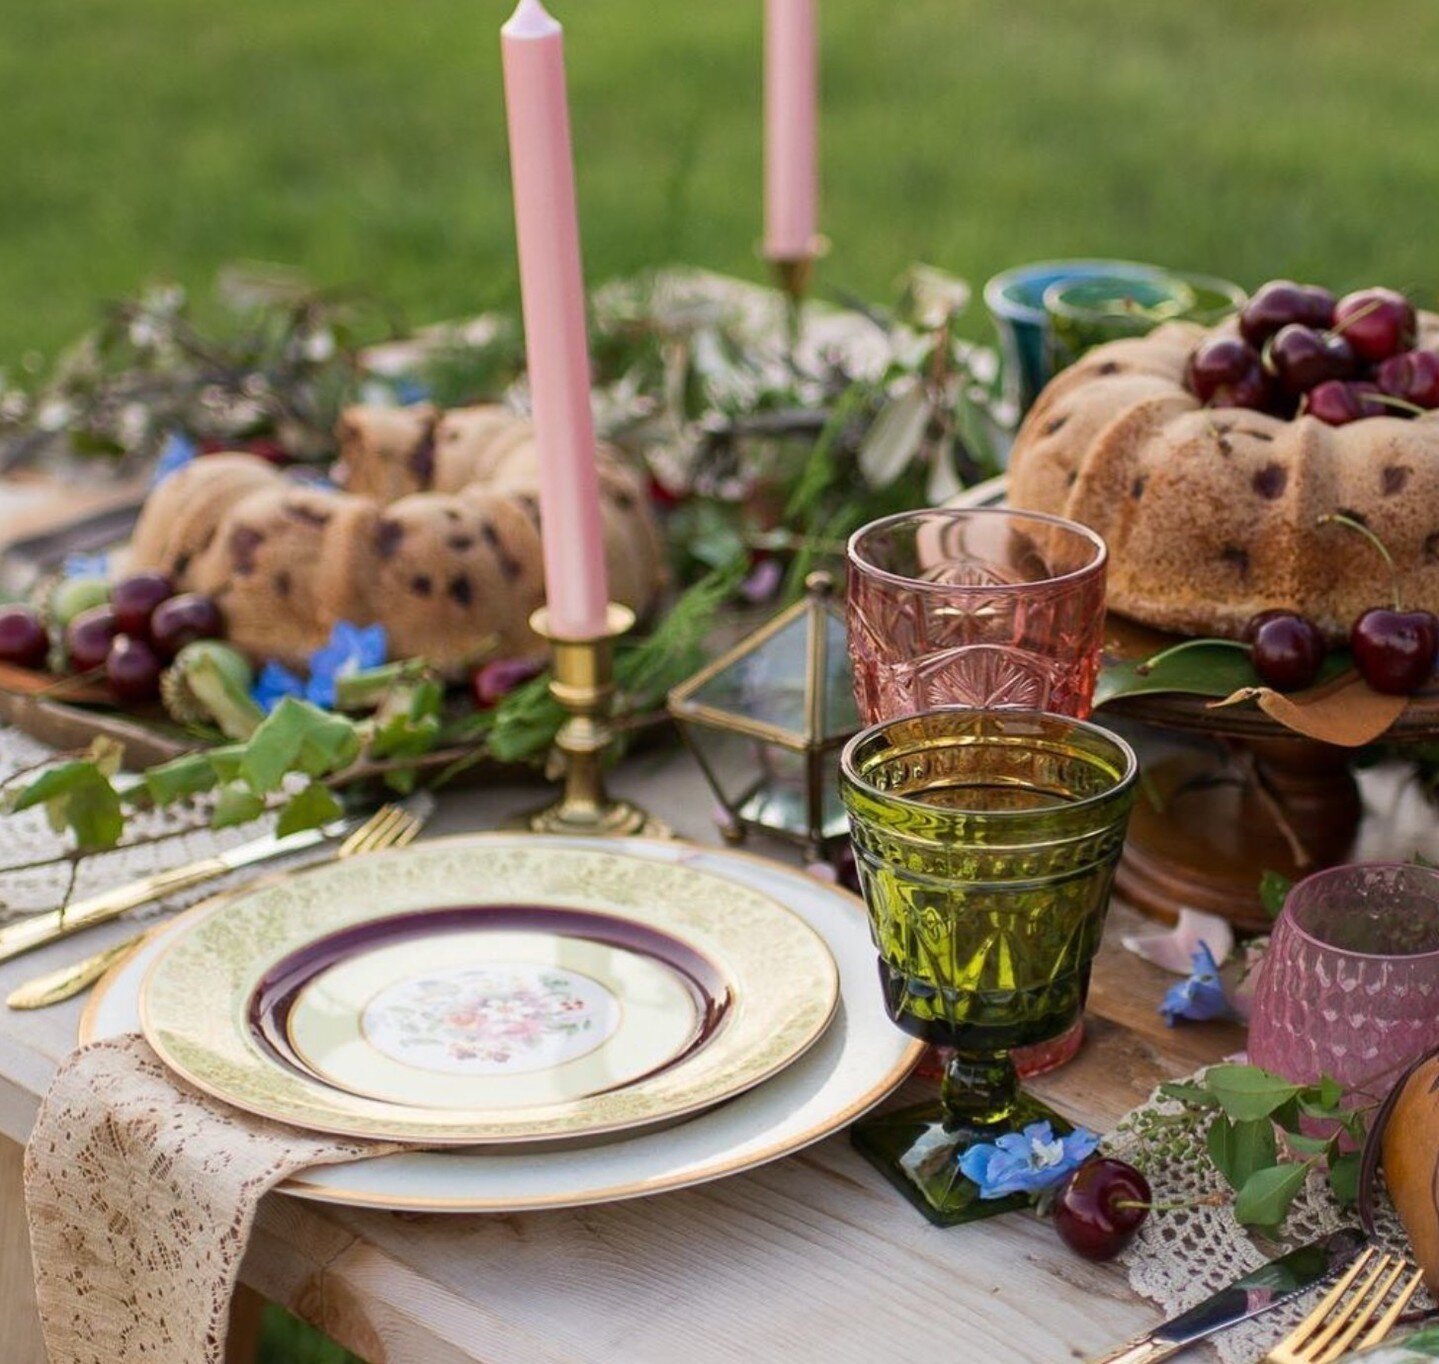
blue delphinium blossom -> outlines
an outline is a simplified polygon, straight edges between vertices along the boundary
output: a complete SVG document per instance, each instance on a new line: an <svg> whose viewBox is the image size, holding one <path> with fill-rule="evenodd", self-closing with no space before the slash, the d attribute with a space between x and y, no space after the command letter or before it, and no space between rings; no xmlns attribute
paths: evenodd
<svg viewBox="0 0 1439 1364"><path fill-rule="evenodd" d="M328 643L311 655L309 680L304 689L305 698L315 704L327 708L333 707L336 699L336 684L340 678L377 667L386 661L388 646L387 632L381 624L360 628L347 620L335 623Z"/></svg>
<svg viewBox="0 0 1439 1364"><path fill-rule="evenodd" d="M1170 987L1158 1008L1169 1025L1173 1027L1178 1019L1205 1021L1226 1016L1232 1011L1225 993L1214 957L1207 944L1201 941L1191 956L1191 974L1184 980Z"/></svg>
<svg viewBox="0 0 1439 1364"><path fill-rule="evenodd" d="M270 661L265 664L251 688L251 695L256 704L268 714L287 696L302 697L305 692L305 683L299 676L278 662Z"/></svg>
<svg viewBox="0 0 1439 1364"><path fill-rule="evenodd" d="M157 486L198 457L198 445L193 439L183 433L171 431L167 434L152 473L151 486Z"/></svg>
<svg viewBox="0 0 1439 1364"><path fill-rule="evenodd" d="M109 576L110 568L110 555L105 552L73 552L66 555L62 567L63 576L67 578L105 578Z"/></svg>
<svg viewBox="0 0 1439 1364"><path fill-rule="evenodd" d="M1020 1193L1036 1194L1057 1184L1093 1154L1100 1140L1098 1134L1082 1127L1061 1138L1055 1136L1049 1121L1029 1124L1022 1132L1005 1134L992 1143L979 1143L967 1149L960 1159L960 1171L978 1187L981 1199L997 1199Z"/></svg>

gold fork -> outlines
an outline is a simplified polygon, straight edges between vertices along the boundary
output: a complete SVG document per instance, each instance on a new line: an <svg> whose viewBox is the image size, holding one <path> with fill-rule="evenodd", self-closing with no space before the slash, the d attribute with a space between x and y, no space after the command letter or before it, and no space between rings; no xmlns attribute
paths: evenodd
<svg viewBox="0 0 1439 1364"><path fill-rule="evenodd" d="M144 929L125 940L94 953L73 964L44 973L20 985L6 999L7 1006L17 1011L43 1008L69 999L94 983L109 970L129 957L149 935L150 929ZM376 811L342 841L334 853L335 860L406 846L416 838L423 828L425 816L399 805L387 804Z"/></svg>
<svg viewBox="0 0 1439 1364"><path fill-rule="evenodd" d="M1378 1255L1371 1246L1353 1264L1298 1327L1266 1356L1266 1364L1329 1364L1351 1349L1358 1350L1377 1344L1388 1336L1421 1283L1422 1270L1413 1270L1386 1308L1386 1301L1409 1266L1400 1256ZM1356 1280L1368 1269L1367 1277L1355 1287Z"/></svg>

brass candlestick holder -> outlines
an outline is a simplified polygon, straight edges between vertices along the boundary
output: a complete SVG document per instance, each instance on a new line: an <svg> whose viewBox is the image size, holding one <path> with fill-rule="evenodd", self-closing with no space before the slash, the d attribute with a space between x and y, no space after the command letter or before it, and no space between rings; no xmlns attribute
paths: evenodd
<svg viewBox="0 0 1439 1364"><path fill-rule="evenodd" d="M806 252L793 256L777 256L761 247L759 253L769 264L777 286L784 295L787 303L787 336L791 354L796 349L801 334L803 305L810 291L815 263L827 255L830 248L829 239L818 234L811 241Z"/></svg>
<svg viewBox="0 0 1439 1364"><path fill-rule="evenodd" d="M551 645L553 668L550 693L569 713L555 740L564 764L563 793L558 801L528 817L528 826L536 832L592 836L621 835L670 836L668 827L631 802L609 798L603 776L604 755L615 737L610 717L614 693L613 672L613 642L631 629L636 618L629 608L613 603L608 606L606 632L591 638L564 638L551 631L547 609L542 607L531 616L531 628Z"/></svg>

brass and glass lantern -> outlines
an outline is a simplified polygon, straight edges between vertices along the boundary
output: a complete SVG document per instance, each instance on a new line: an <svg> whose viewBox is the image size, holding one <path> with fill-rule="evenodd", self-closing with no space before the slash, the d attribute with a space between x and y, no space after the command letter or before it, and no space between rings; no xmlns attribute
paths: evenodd
<svg viewBox="0 0 1439 1364"><path fill-rule="evenodd" d="M861 727L854 700L842 604L836 601L833 581L827 573L810 574L804 597L669 693L669 710L714 791L723 812L720 829L728 841L739 842L753 829L788 839L819 859L828 842L847 833L846 815L838 790L839 754L846 740Z"/></svg>

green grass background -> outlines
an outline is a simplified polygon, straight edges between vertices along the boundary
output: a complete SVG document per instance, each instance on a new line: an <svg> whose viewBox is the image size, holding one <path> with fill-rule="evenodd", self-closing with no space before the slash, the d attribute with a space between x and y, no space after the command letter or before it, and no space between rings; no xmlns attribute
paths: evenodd
<svg viewBox="0 0 1439 1364"><path fill-rule="evenodd" d="M881 297L904 264L919 257L978 279L1008 264L1051 254L1111 253L1226 274L1249 285L1283 271L1340 285L1385 281L1431 295L1439 279L1428 229L1439 202L1432 59L1439 50L1439 8L1429 0L1205 0L824 0L824 227L835 243L822 283ZM219 263L245 257L298 264L324 283L360 283L397 300L416 321L514 300L515 276L496 35L509 0L254 0L220 7L187 0L23 2L0 7L0 86L5 92L0 174L0 363L56 346L87 324L99 303L163 276L206 290ZM566 25L587 267L592 280L674 258L757 275L761 0L553 0Z"/></svg>
<svg viewBox="0 0 1439 1364"><path fill-rule="evenodd" d="M882 297L906 262L922 258L978 280L1007 265L1051 255L1113 254L1223 274L1249 285L1283 272L1342 286L1390 282L1432 303L1439 273L1430 222L1439 207L1434 55L1439 52L1439 7L1430 0L1204 0L823 0L823 225L835 245L820 282ZM189 0L27 0L0 6L0 367L31 351L50 352L93 320L99 304L164 276L205 292L219 264L242 257L296 264L325 284L359 284L395 300L415 322L514 302L516 288L497 40L508 0L251 0L232 6ZM584 241L591 280L678 259L757 276L753 247L760 224L760 0L552 0L566 26ZM268 1349L272 1364L325 1364L340 1357L275 1316Z"/></svg>

